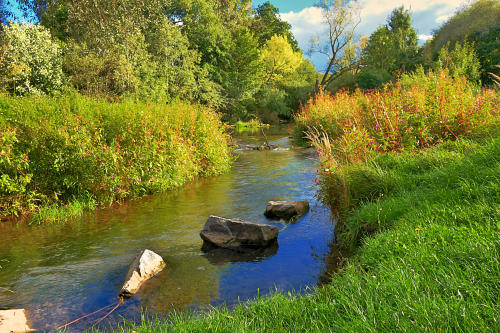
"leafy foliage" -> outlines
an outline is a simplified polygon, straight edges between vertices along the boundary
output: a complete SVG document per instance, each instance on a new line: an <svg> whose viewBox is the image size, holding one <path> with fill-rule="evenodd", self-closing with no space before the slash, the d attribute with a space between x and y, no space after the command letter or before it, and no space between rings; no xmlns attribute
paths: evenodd
<svg viewBox="0 0 500 333"><path fill-rule="evenodd" d="M297 71L303 61L302 54L299 52L294 51L286 38L278 35L274 35L266 42L259 55L265 73L264 80L265 83L286 84L287 81L290 81L290 76Z"/></svg>
<svg viewBox="0 0 500 333"><path fill-rule="evenodd" d="M358 66L359 54L359 46L355 41L355 31L360 22L360 9L357 5L357 3L343 0L336 0L332 1L324 1L318 4L322 11L324 19L328 26L327 38L316 37L312 40L310 53L317 53L322 54L327 57L328 64L321 79L317 84L316 91L321 87L325 89L341 76L347 72L354 70Z"/></svg>
<svg viewBox="0 0 500 333"><path fill-rule="evenodd" d="M344 164L367 160L377 152L395 152L425 148L464 136L468 136L498 124L500 113L498 93L491 90L477 90L475 85L467 81L464 77L452 78L446 70L426 73L422 70L412 74L404 74L397 83L386 85L383 89L364 93L359 90L353 93L342 91L333 96L324 92L318 95L302 108L296 119L302 132L309 127L325 132L333 143L324 153L333 164ZM332 164L329 169L335 169Z"/></svg>
<svg viewBox="0 0 500 333"><path fill-rule="evenodd" d="M63 83L62 62L62 50L58 43L53 40L48 30L40 26L23 23L5 26L1 34L2 43L4 50L0 67L0 76L8 91L17 95L29 95L52 94L58 91L61 87Z"/></svg>
<svg viewBox="0 0 500 333"><path fill-rule="evenodd" d="M0 95L1 152L0 157L1 178L0 193L2 205L0 215L21 214L42 208L49 204L63 205L77 201L106 205L128 198L173 188L199 176L217 174L227 170L232 160L228 137L217 113L203 107L179 103L168 105L125 102L119 104L93 100L76 94L69 94L56 98L41 98L29 97L18 99Z"/></svg>
<svg viewBox="0 0 500 333"><path fill-rule="evenodd" d="M439 51L446 46L452 50L457 42L463 43L467 42L473 45L475 52L479 59L481 80L483 84L488 84L492 83L491 79L488 73L496 69L493 67L500 62L500 3L495 0L478 0L473 2L469 6L463 7L458 13L453 16L440 28L434 34L433 39L426 44L423 51L426 61L429 65L437 59Z"/></svg>
<svg viewBox="0 0 500 333"><path fill-rule="evenodd" d="M291 25L287 22L280 19L279 14L279 10L268 1L257 7L253 22L252 23L252 28L258 40L260 46L262 46L275 35L281 36L286 38L291 47L294 52L300 52L297 41L291 32Z"/></svg>
<svg viewBox="0 0 500 333"><path fill-rule="evenodd" d="M469 81L477 83L480 79L480 64L475 52L473 44L466 42L462 44L458 41L451 52L449 49L450 45L449 43L439 51L439 57L436 65L439 68L448 68L452 77L457 78L464 75Z"/></svg>

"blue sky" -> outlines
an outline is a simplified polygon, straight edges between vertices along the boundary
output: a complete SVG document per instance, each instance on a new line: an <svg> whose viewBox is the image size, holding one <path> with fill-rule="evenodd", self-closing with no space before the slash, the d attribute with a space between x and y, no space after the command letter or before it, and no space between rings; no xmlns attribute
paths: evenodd
<svg viewBox="0 0 500 333"><path fill-rule="evenodd" d="M413 25L417 32L421 44L431 37L434 31L438 28L452 15L462 6L466 4L467 0L357 0L361 7L361 23L356 31L359 36L366 36L371 34L377 27L386 23L386 19L393 9L403 5L410 10L412 19ZM280 10L281 18L292 25L292 31L299 42L299 46L306 52L309 48L311 37L320 36L324 33L326 28L323 22L321 11L313 5L319 1L303 0L270 0L271 3ZM324 70L326 60L323 56L315 55L311 59L319 71ZM259 4L266 2L266 0L253 0L253 4L256 8Z"/></svg>

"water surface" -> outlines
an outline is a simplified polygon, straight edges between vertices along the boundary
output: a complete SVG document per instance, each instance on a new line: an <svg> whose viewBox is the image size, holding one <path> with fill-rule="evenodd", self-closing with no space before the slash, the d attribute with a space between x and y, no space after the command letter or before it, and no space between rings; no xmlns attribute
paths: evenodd
<svg viewBox="0 0 500 333"><path fill-rule="evenodd" d="M313 152L300 148L293 148L286 132L272 129L267 134L269 141L287 149L276 151L242 151L229 174L207 179L201 179L172 192L152 196L93 213L61 226L28 227L22 224L0 223L0 307L27 309L32 326L37 329L48 330L115 302L129 264L142 249L148 248L163 256L167 263L167 269L148 283L103 323L107 325L127 320L137 320L144 309L154 315L166 316L171 310L203 309L209 306L224 303L229 305L277 290L303 292L307 287L316 285L325 269L324 261L333 238L333 227L326 209L316 203L314 181L317 165ZM277 226L280 230L278 241L279 247L256 256L243 256L225 253L202 253L199 232L209 215L241 218L245 220ZM266 219L262 214L268 200L310 200L312 210L294 225ZM236 135L237 141L242 144L261 144L265 140L259 133ZM71 327L68 331L83 331L96 321L98 316L88 318Z"/></svg>

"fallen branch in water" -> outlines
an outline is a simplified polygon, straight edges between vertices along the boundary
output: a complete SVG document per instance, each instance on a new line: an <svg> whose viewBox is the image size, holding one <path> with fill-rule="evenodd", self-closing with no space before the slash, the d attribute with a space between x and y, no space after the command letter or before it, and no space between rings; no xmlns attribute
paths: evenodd
<svg viewBox="0 0 500 333"><path fill-rule="evenodd" d="M115 303L108 305L98 310L91 313L78 318L70 322L60 326L55 329L55 331L58 331L64 329L69 326L81 320L96 314L105 310L113 306L114 304ZM123 304L123 297L120 297L120 299L113 309L109 312L103 317L98 320L95 325L104 319L108 316L114 311L122 304Z"/></svg>

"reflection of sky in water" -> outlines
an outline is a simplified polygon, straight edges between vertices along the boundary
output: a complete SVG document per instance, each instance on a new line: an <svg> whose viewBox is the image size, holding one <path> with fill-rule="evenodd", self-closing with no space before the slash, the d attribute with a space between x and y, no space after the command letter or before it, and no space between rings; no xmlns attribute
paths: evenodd
<svg viewBox="0 0 500 333"><path fill-rule="evenodd" d="M316 173L314 157L301 148L287 151L243 151L230 173L209 179L203 179L171 192L153 196L87 215L80 220L68 225L38 228L28 228L22 225L0 224L0 261L0 287L11 289L15 294L0 289L0 307L27 307L33 327L49 329L114 302L129 264L140 249L149 248L163 256L167 262L168 268L145 285L134 298L130 299L111 316L111 320L122 322L120 316L130 319L138 318L141 309L147 308L153 314L164 315L173 309L200 308L225 302L230 305L243 300L278 289L284 291L302 291L306 286L315 285L326 264L321 260L329 251L328 245L333 237L333 227L325 209L316 204L313 182ZM253 222L273 224L280 228L279 248L255 257L240 257L229 254L202 254L199 233L209 215L241 218ZM306 199L311 202L311 211L296 223L288 225L267 219L262 215L268 200ZM257 134L238 134L240 143L259 144L263 142L263 137ZM271 132L268 137L270 141L287 147L290 143L283 133L274 136ZM78 332L89 326L98 318L92 317L71 328Z"/></svg>

